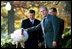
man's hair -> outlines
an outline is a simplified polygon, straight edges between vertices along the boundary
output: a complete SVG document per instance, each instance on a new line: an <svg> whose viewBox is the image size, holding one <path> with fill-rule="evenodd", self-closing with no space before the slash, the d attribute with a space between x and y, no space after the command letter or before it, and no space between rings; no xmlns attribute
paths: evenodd
<svg viewBox="0 0 72 49"><path fill-rule="evenodd" d="M30 13L34 13L35 15L35 10L32 10L32 9L28 12Z"/></svg>
<svg viewBox="0 0 72 49"><path fill-rule="evenodd" d="M43 6L40 6L40 8L45 8L43 9L48 10L47 7Z"/></svg>
<svg viewBox="0 0 72 49"><path fill-rule="evenodd" d="M54 7L53 7L49 9L53 9L53 12L57 12L57 9Z"/></svg>

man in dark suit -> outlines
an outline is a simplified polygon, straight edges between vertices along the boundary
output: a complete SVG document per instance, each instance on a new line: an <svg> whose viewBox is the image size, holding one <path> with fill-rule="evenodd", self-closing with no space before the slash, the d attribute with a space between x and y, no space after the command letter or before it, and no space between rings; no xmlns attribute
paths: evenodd
<svg viewBox="0 0 72 49"><path fill-rule="evenodd" d="M25 48L38 48L38 41L39 43L43 41L42 34L41 32L43 31L35 31L33 32L27 34L29 34L29 38L25 43ZM30 10L29 12L28 19L22 21L22 26L21 27L25 29L38 25L40 22L39 20L35 19L35 11L34 10Z"/></svg>
<svg viewBox="0 0 72 49"><path fill-rule="evenodd" d="M64 27L64 25L62 24L64 24L61 19L60 19L56 16L48 14L48 11L46 7L42 6L41 5L40 10L42 16L43 14L44 18L41 22L41 23L36 26L33 26L35 27L25 29L26 31L30 33L41 29L42 27L43 36L44 38L45 48L55 48L57 45L57 41L61 38L60 33L64 32L63 31L62 27Z"/></svg>
<svg viewBox="0 0 72 49"><path fill-rule="evenodd" d="M60 25L61 27L60 28L58 40L56 42L56 47L59 47L59 49L62 45L62 38L61 37L63 33L64 27L64 20L60 18L58 18L60 21ZM50 8L48 14L58 17L57 14L57 9L55 7L51 7L53 8Z"/></svg>

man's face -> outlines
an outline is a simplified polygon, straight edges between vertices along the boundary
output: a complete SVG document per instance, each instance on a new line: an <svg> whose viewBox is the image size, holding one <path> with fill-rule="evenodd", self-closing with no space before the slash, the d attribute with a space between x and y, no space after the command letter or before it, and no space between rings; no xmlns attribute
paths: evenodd
<svg viewBox="0 0 72 49"><path fill-rule="evenodd" d="M46 16L48 13L48 11L43 8L40 8L41 15Z"/></svg>
<svg viewBox="0 0 72 49"><path fill-rule="evenodd" d="M56 15L56 12L53 12L53 9L50 9L48 12L48 14L52 15Z"/></svg>
<svg viewBox="0 0 72 49"><path fill-rule="evenodd" d="M53 15L53 10L51 8L48 12L48 14Z"/></svg>
<svg viewBox="0 0 72 49"><path fill-rule="evenodd" d="M33 13L29 13L28 18L33 19L35 18L35 14Z"/></svg>

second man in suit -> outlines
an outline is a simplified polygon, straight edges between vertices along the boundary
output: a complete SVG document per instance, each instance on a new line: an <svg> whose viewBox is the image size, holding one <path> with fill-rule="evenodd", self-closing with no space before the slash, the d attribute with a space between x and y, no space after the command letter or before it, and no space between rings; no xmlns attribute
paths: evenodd
<svg viewBox="0 0 72 49"><path fill-rule="evenodd" d="M35 31L31 33L27 33L29 34L29 38L25 43L25 47L28 48L38 48L38 42L42 42L43 40L41 32L43 31ZM28 15L28 19L22 21L22 26L21 27L25 29L38 25L40 22L39 20L35 19L35 11L34 10L30 10Z"/></svg>

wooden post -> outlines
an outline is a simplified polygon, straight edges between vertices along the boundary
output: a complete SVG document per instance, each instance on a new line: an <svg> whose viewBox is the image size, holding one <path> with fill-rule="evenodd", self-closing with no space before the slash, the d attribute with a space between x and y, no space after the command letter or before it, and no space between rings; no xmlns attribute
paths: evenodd
<svg viewBox="0 0 72 49"><path fill-rule="evenodd" d="M14 11L12 5L11 6L12 8L11 9L8 13L8 31L9 35L11 33L13 33L14 29Z"/></svg>

